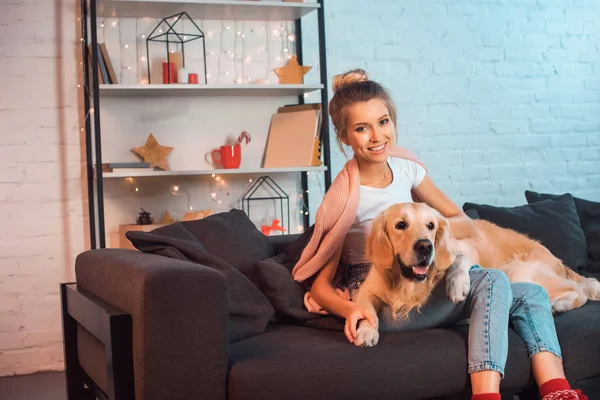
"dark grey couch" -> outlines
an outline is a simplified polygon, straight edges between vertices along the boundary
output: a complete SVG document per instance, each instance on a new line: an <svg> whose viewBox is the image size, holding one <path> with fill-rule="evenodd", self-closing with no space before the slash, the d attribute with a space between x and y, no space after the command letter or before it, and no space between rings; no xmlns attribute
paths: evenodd
<svg viewBox="0 0 600 400"><path fill-rule="evenodd" d="M85 251L76 259L76 283L61 287L67 385L70 399L112 398L157 400L226 399L394 399L469 399L469 378L467 374L467 325L382 335L377 347L363 350L348 343L341 329L344 322L332 317L318 317L305 311L301 300L306 289L292 280L290 272L312 230L301 235L264 237L242 211L234 210L197 221L172 224L149 233L130 232L127 237L142 251L107 249ZM542 194L528 191L525 195L529 204L508 208L467 203L462 207L473 218L482 218L519 231L540 241L569 267L585 275L600 276L600 203L563 195ZM589 302L580 308L554 318L563 353L566 375L574 387L583 389L590 399L600 398L600 302ZM538 399L524 342L510 328L508 361L501 387L506 400L517 394L523 400Z"/></svg>
<svg viewBox="0 0 600 400"><path fill-rule="evenodd" d="M137 399L220 399L394 399L469 399L469 380L466 372L467 326L382 335L379 346L368 349L358 348L348 343L341 331L270 322L263 333L228 344L228 283L223 274L197 263L129 250L102 249L83 252L76 260L77 293L115 314L129 315L131 319L133 381ZM590 399L600 398L600 303L594 302L555 318L564 356L567 376L574 385L585 390ZM113 360L106 360L110 354L104 345L80 324L76 323L76 347L77 362L66 363L72 386L79 384L72 379L80 378L103 391L99 395L114 392L114 387L127 383L128 369L120 366L121 375L114 372ZM536 397L525 345L515 332L510 330L510 351L502 391L511 399L512 393L521 393L521 399ZM284 249L296 236L269 237L276 254Z"/></svg>

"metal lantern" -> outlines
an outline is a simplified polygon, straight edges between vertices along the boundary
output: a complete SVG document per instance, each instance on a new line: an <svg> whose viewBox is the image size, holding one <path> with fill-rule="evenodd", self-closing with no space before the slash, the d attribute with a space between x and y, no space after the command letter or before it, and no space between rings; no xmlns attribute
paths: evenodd
<svg viewBox="0 0 600 400"><path fill-rule="evenodd" d="M147 37L146 42L148 77L148 82L151 82L150 73L150 63L149 42L161 42L166 43L167 63L170 63L171 46L181 45L182 61L182 66L185 67L185 43L197 40L202 40L203 62L203 67L204 83L207 84L206 59L206 54L205 37L204 33L186 12L182 12L162 19ZM183 32L183 22L186 20L190 21L192 27L190 32ZM169 82L171 82L171 68L168 68L168 72Z"/></svg>
<svg viewBox="0 0 600 400"><path fill-rule="evenodd" d="M260 201L273 201L275 216L281 221L283 226L285 221L284 206L287 213L287 232L290 232L290 212L289 197L285 191L273 180L268 176L261 176L246 190L242 197L242 209L248 216L250 219L250 209L251 202ZM256 196L255 197L257 190L262 187L275 193L273 196ZM276 215L279 207L279 217Z"/></svg>

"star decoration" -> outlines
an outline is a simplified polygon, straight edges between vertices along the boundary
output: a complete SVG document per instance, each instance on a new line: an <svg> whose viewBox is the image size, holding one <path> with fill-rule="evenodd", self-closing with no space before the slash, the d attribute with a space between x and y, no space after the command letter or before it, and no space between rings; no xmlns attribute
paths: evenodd
<svg viewBox="0 0 600 400"><path fill-rule="evenodd" d="M292 55L285 67L277 68L275 70L276 75L279 77L279 84L303 84L303 76L313 67L308 67L299 65L298 60L296 55Z"/></svg>
<svg viewBox="0 0 600 400"><path fill-rule="evenodd" d="M157 167L165 171L169 169L167 161L167 157L172 151L174 147L160 146L152 134L150 134L144 146L134 148L133 152L140 156L144 161L150 163L150 167Z"/></svg>

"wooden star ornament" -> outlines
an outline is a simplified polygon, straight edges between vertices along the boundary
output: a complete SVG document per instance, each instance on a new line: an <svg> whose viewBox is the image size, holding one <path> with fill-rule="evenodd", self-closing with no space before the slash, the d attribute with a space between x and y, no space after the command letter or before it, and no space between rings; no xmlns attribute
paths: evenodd
<svg viewBox="0 0 600 400"><path fill-rule="evenodd" d="M303 66L299 65L298 60L296 55L292 55L285 67L277 68L274 70L279 79L279 84L303 84L303 77L312 67Z"/></svg>
<svg viewBox="0 0 600 400"><path fill-rule="evenodd" d="M144 146L134 148L132 151L138 155L142 158L144 162L149 162L151 167L157 167L163 170L170 170L167 161L167 157L172 151L174 147L160 146L153 135L154 134L150 134Z"/></svg>

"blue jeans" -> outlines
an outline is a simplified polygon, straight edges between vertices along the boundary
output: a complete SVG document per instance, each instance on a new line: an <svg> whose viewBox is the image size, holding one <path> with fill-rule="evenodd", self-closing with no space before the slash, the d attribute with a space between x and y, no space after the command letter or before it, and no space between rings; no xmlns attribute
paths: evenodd
<svg viewBox="0 0 600 400"><path fill-rule="evenodd" d="M506 275L499 270L485 269L476 265L470 269L470 292L466 300L457 304L451 302L447 299L445 282L441 282L436 288L428 301L419 312L413 310L407 320L400 319L396 320L392 317L389 307L384 306L380 312L379 319L380 331L394 331L423 329L455 325L469 319L468 373L486 370L496 370L503 376L508 352L508 326L511 322L514 329L525 342L530 356L542 351L548 351L562 358L547 291L541 286L531 283L510 283Z"/></svg>

